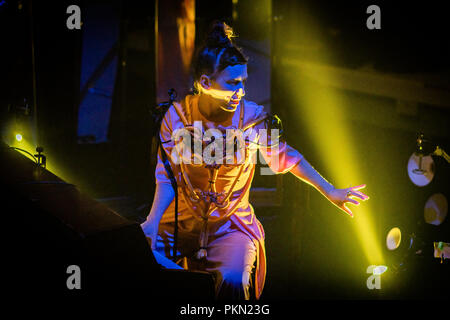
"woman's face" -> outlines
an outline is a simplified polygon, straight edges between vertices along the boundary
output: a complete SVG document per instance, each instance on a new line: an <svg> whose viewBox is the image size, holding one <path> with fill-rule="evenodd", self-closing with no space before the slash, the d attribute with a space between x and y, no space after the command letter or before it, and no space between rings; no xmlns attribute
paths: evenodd
<svg viewBox="0 0 450 320"><path fill-rule="evenodd" d="M210 80L209 86L205 86L202 82L203 89L203 93L208 95L212 98L217 101L217 103L222 110L230 112L234 112L245 94L244 86L248 76L247 73L247 65L243 64L237 64L239 65L229 66L220 72L216 78Z"/></svg>

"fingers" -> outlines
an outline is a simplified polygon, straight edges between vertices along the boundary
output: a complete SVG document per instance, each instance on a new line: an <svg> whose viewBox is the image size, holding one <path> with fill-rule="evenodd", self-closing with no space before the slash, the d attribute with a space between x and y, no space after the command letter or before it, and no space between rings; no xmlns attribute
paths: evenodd
<svg viewBox="0 0 450 320"><path fill-rule="evenodd" d="M347 193L343 205L342 203L339 207L351 217L353 218L354 217L352 211L347 207L346 203L351 203L359 207L360 203L360 202L352 198L352 197L356 197L363 201L364 201L370 198L369 197L363 193L359 191L357 191L366 187L366 184L363 184L358 186L347 188L349 189L344 189Z"/></svg>
<svg viewBox="0 0 450 320"><path fill-rule="evenodd" d="M359 197L363 200L365 200L363 201L370 199L368 198L370 197L365 194L359 191L352 191L352 193L354 192L359 195Z"/></svg>
<svg viewBox="0 0 450 320"><path fill-rule="evenodd" d="M149 239L150 246L152 250L156 250L156 237L147 238Z"/></svg>
<svg viewBox="0 0 450 320"><path fill-rule="evenodd" d="M351 194L350 197L353 196L357 197L364 201L368 199L369 199L369 197L361 192L357 191L350 191Z"/></svg>
<svg viewBox="0 0 450 320"><path fill-rule="evenodd" d="M349 188L352 195L356 196L363 200L364 201L369 199L369 196L368 196L362 192L358 191L356 191L362 189L366 187L366 184L363 184L361 185Z"/></svg>
<svg viewBox="0 0 450 320"><path fill-rule="evenodd" d="M343 210L352 218L353 218L353 214L351 210L344 204L342 207Z"/></svg>
<svg viewBox="0 0 450 320"><path fill-rule="evenodd" d="M366 187L366 184L364 184L357 186L349 188L352 190L358 190L362 189Z"/></svg>
<svg viewBox="0 0 450 320"><path fill-rule="evenodd" d="M351 198L349 198L345 201L348 202L355 204L357 206L361 204L358 202L358 201Z"/></svg>

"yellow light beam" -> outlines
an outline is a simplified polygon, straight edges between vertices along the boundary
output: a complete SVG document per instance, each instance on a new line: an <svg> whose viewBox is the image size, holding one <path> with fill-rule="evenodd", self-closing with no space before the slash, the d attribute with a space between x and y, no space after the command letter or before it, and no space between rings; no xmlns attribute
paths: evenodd
<svg viewBox="0 0 450 320"><path fill-rule="evenodd" d="M279 34L279 43L286 43L287 48L290 44L306 53L301 59L301 63L296 69L297 75L297 82L290 79L283 79L292 95L292 100L299 104L294 108L297 117L307 132L309 132L321 157L329 160L325 162L331 175L330 179L336 187L343 188L365 183L365 176L358 163L359 159L353 137L358 132L353 132L345 120L345 104L330 84L337 83L336 73L326 72L326 68L321 72L315 72L312 77L306 61L319 61L324 65L331 65L332 53L324 44L322 37L323 31L318 24L319 19L315 17L307 6L301 6L296 21L291 20L291 27L295 32L295 43L291 44L286 40L293 35ZM371 208L371 202L377 200L372 198L357 207L349 205L354 214L352 224L359 243L369 264L383 264L381 245L374 226L374 212ZM289 63L289 70L296 67L292 62L300 57L285 55L281 59L281 65Z"/></svg>
<svg viewBox="0 0 450 320"><path fill-rule="evenodd" d="M58 165L53 156L48 154L45 149L43 153L47 158L46 169L65 181L68 182L72 182L74 181L64 168L62 166ZM22 139L19 141L18 139L14 139L10 146L18 148L25 150L33 155L37 154L36 150L36 146L27 139L22 136ZM30 155L22 151L21 154L34 161L36 161Z"/></svg>
<svg viewBox="0 0 450 320"><path fill-rule="evenodd" d="M295 91L297 94L296 98L304 107L298 111L298 118L303 119L302 124L311 135L315 145L321 156L330 160L326 162L333 181L337 187L343 188L364 183L364 177L358 165L358 155L355 149L352 134L357 134L350 129L346 123L343 112L344 106L333 89L315 85L301 79ZM383 257L372 219L370 203L374 199L362 203L360 207L349 206L355 214L353 223L357 237L370 264L378 264L383 262ZM328 75L320 75L324 78Z"/></svg>

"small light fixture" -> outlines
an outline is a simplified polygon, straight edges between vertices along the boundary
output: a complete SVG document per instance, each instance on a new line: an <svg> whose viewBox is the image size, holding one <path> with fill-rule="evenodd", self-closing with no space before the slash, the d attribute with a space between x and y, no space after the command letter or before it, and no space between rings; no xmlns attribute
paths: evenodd
<svg viewBox="0 0 450 320"><path fill-rule="evenodd" d="M401 230L397 227L393 227L388 233L386 239L386 245L389 250L393 250L397 249L400 245L401 241Z"/></svg>
<svg viewBox="0 0 450 320"><path fill-rule="evenodd" d="M435 172L435 167L433 159L431 155L425 155L413 153L410 158L408 162L407 167L408 175L411 181L414 184L419 187L422 187L427 185L433 180Z"/></svg>
<svg viewBox="0 0 450 320"><path fill-rule="evenodd" d="M15 137L18 142L21 142L23 138L21 134L19 133L18 132L15 136Z"/></svg>
<svg viewBox="0 0 450 320"><path fill-rule="evenodd" d="M438 226L443 223L447 215L448 207L448 203L446 197L441 193L436 193L429 197L425 205L424 210L424 219L426 223Z"/></svg>

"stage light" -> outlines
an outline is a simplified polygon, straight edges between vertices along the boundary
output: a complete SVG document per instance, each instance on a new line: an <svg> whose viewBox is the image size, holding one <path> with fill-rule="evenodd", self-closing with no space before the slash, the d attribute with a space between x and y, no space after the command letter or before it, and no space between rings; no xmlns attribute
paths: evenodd
<svg viewBox="0 0 450 320"><path fill-rule="evenodd" d="M57 160L55 160L57 153L51 150L49 152L45 151L46 161L45 168L49 171L56 175L67 182L71 182L76 181L73 175L70 174L64 166L60 165ZM22 136L21 134L17 134L15 138L11 140L10 146L18 148L27 152L20 152L24 156L28 158L33 161L36 161L36 157L32 157L37 153L39 153L36 149L36 145L26 136ZM17 135L21 135L21 141L17 140Z"/></svg>
<svg viewBox="0 0 450 320"><path fill-rule="evenodd" d="M425 205L424 210L424 219L426 223L431 224L437 226L441 224L445 219L447 214L448 208L448 203L446 198L442 193L437 193L429 197Z"/></svg>
<svg viewBox="0 0 450 320"><path fill-rule="evenodd" d="M28 139L24 137L19 133L15 135L15 139L11 141L11 147L21 148L19 149L24 150L27 152L22 152L21 154L26 157L35 162L35 158L32 156L35 152L35 148L36 148Z"/></svg>
<svg viewBox="0 0 450 320"><path fill-rule="evenodd" d="M388 233L386 237L386 245L388 249L392 251L398 249L398 251L405 252L410 250L420 254L419 250L422 250L425 244L424 240L420 234L417 234L417 230L411 230L404 231L406 230L401 231L401 229L397 227L393 227ZM402 237L404 239L402 242Z"/></svg>
<svg viewBox="0 0 450 320"><path fill-rule="evenodd" d="M436 258L440 258L442 264L444 259L449 259L450 257L450 243L440 242L435 242L433 243L434 249L434 257Z"/></svg>
<svg viewBox="0 0 450 320"><path fill-rule="evenodd" d="M422 187L427 185L433 180L434 176L435 168L433 158L429 155L425 155L413 153L409 159L407 167L408 175L411 181L417 186Z"/></svg>
<svg viewBox="0 0 450 320"><path fill-rule="evenodd" d="M389 250L393 250L397 249L400 245L401 241L401 230L397 227L393 227L388 233L386 239L386 245Z"/></svg>
<svg viewBox="0 0 450 320"><path fill-rule="evenodd" d="M395 252L389 253L389 264L393 274L397 274L408 270L416 265L418 260L416 259L422 259L432 245L430 241L425 238L421 230L416 227L421 223L417 223L415 228L403 227L402 231L397 227L392 228L389 232L386 238L386 244L388 249Z"/></svg>

